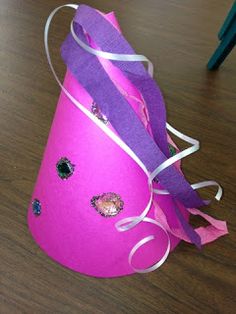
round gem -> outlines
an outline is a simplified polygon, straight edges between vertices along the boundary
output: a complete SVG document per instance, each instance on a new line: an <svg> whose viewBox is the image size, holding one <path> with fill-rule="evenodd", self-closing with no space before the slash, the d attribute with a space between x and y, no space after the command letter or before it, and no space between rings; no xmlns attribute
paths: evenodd
<svg viewBox="0 0 236 314"><path fill-rule="evenodd" d="M169 143L169 148L170 156L173 157L177 152L176 148L172 145L170 144Z"/></svg>
<svg viewBox="0 0 236 314"><path fill-rule="evenodd" d="M173 157L177 152L176 148L172 145L171 144L167 145L169 146L170 157ZM153 180L154 182L158 183L158 180L156 176Z"/></svg>
<svg viewBox="0 0 236 314"><path fill-rule="evenodd" d="M41 204L39 200L38 199L34 199L32 203L32 207L33 213L37 216L39 216L41 213Z"/></svg>
<svg viewBox="0 0 236 314"><path fill-rule="evenodd" d="M105 124L109 123L108 122L108 120L106 116L102 114L102 113L98 105L94 102L93 102L91 107L91 111L94 115L95 116L101 121Z"/></svg>
<svg viewBox="0 0 236 314"><path fill-rule="evenodd" d="M115 216L123 209L124 203L119 195L115 193L110 192L108 193L104 193L100 195L96 196L94 196L91 200L91 204L102 216L106 217L110 217Z"/></svg>
<svg viewBox="0 0 236 314"><path fill-rule="evenodd" d="M61 158L58 162L56 166L58 175L62 179L66 179L72 175L74 171L74 165L66 158Z"/></svg>

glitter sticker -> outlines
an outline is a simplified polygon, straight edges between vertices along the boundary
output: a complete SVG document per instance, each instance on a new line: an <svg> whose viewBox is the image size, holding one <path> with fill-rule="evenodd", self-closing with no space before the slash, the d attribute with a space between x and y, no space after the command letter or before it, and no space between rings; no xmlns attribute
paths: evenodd
<svg viewBox="0 0 236 314"><path fill-rule="evenodd" d="M102 113L98 105L94 102L93 102L91 107L91 111L94 115L96 117L105 124L108 124L108 120L106 116L102 114Z"/></svg>
<svg viewBox="0 0 236 314"><path fill-rule="evenodd" d="M94 196L91 200L91 204L102 216L106 217L110 217L115 216L123 209L124 203L119 195L115 193L110 192L108 193L103 193L102 195Z"/></svg>
<svg viewBox="0 0 236 314"><path fill-rule="evenodd" d="M39 200L38 199L34 199L32 203L32 207L33 213L37 216L39 216L41 213L41 204Z"/></svg>
<svg viewBox="0 0 236 314"><path fill-rule="evenodd" d="M56 166L57 172L60 178L62 179L66 179L70 177L73 174L75 165L72 164L67 158L63 157L58 162Z"/></svg>

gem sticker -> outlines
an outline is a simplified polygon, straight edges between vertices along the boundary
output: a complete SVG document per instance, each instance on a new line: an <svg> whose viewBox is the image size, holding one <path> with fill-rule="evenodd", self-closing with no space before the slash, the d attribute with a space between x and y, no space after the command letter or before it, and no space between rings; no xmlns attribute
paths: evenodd
<svg viewBox="0 0 236 314"><path fill-rule="evenodd" d="M169 148L170 156L173 157L177 152L176 148L172 145L170 144L169 143Z"/></svg>
<svg viewBox="0 0 236 314"><path fill-rule="evenodd" d="M91 200L91 204L98 212L100 214L105 217L110 217L115 216L123 209L124 203L119 195L115 193L110 192L108 193L104 193L100 195L96 196L94 196Z"/></svg>
<svg viewBox="0 0 236 314"><path fill-rule="evenodd" d="M63 179L67 179L73 174L75 165L72 164L67 158L63 157L58 162L56 166L57 172L60 178Z"/></svg>
<svg viewBox="0 0 236 314"><path fill-rule="evenodd" d="M109 123L108 122L108 120L106 116L102 114L102 113L98 105L94 102L93 102L91 107L91 111L94 115L96 117L105 124Z"/></svg>
<svg viewBox="0 0 236 314"><path fill-rule="evenodd" d="M172 145L171 144L167 145L169 146L170 157L173 157L177 152L176 148ZM154 182L158 183L158 180L156 176L153 180Z"/></svg>
<svg viewBox="0 0 236 314"><path fill-rule="evenodd" d="M41 213L41 204L39 200L38 199L34 199L32 203L32 207L33 213L37 216L39 216Z"/></svg>

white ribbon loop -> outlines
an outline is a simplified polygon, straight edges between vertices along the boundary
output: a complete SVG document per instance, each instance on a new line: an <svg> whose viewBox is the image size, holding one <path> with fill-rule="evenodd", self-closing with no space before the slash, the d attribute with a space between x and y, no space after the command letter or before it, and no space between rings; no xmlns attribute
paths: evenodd
<svg viewBox="0 0 236 314"><path fill-rule="evenodd" d="M211 181L213 180L209 181L205 181L193 184L191 186L194 190L198 190L198 189L210 186L217 186L218 188L217 192L215 196L215 199L218 201L220 201L222 197L223 193L223 190L221 186L215 181ZM163 195L167 195L170 193L166 190L157 189L153 189L153 192L156 194Z"/></svg>
<svg viewBox="0 0 236 314"><path fill-rule="evenodd" d="M131 250L129 256L129 263L135 272L140 273L146 273L151 272L159 268L166 260L170 252L170 240L169 235L163 226L158 222L157 221L147 217L146 217L142 220L145 222L147 222L158 226L165 234L167 238L167 248L164 254L160 260L156 263L150 267L144 269L140 269L136 268L132 265L132 262L134 255L137 251L140 248L147 243L155 239L155 237L154 235L150 235L150 236L144 238L137 243L135 245ZM136 217L130 217L131 220Z"/></svg>
<svg viewBox="0 0 236 314"><path fill-rule="evenodd" d="M151 181L162 171L166 168L178 161L190 155L199 150L200 146L200 145L199 141L188 136L184 134L177 130L169 124L167 122L166 127L167 125L167 130L169 131L177 137L190 144L192 144L192 146L182 151L171 157L154 170L149 177ZM223 190L221 186L215 181L209 180L211 181L205 181L196 183L191 185L191 186L194 190L198 190L198 189L210 186L217 186L218 188L215 198L218 202L220 200L223 194ZM164 195L168 195L169 193L167 190L153 189L154 194Z"/></svg>
<svg viewBox="0 0 236 314"><path fill-rule="evenodd" d="M77 43L79 45L86 51L98 57L101 57L105 59L117 61L135 62L147 62L148 64L148 72L151 77L153 77L154 69L152 62L146 57L144 55L132 54L119 54L106 52L99 50L94 49L79 39L74 30L73 20L70 26L71 33L74 39Z"/></svg>

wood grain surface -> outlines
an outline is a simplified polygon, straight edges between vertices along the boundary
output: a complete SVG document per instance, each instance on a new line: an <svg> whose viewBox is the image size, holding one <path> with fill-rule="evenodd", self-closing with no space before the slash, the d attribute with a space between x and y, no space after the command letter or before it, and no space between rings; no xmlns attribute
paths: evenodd
<svg viewBox="0 0 236 314"><path fill-rule="evenodd" d="M97 279L84 276L59 266L44 254L36 245L28 231L26 221L26 212L40 164L59 94L59 88L49 70L43 47L43 30L46 19L52 9L65 2L61 0L0 0L0 162L1 264L1 296L0 313L146 313L236 313L235 293L236 289L236 210L235 206L236 110L236 51L232 52L218 72L207 72L206 67L207 61L217 44L217 33L232 2L228 0L171 0L167 1L163 0L93 0L85 2L105 12L115 11L125 35L137 52L145 55L152 60L155 66L155 76L165 96L169 122L185 133L200 140L202 144L200 152L184 161L183 166L187 178L192 182L213 178L223 185L225 192L224 198L221 203L214 202L206 211L214 216L228 221L229 234L199 251L186 243L182 243L159 270L145 275L137 275L116 279ZM59 47L68 31L73 12L65 9L55 20L51 33L50 43L55 66L63 78L65 68L59 55ZM206 198L213 197L215 189L201 190L201 195Z"/></svg>

